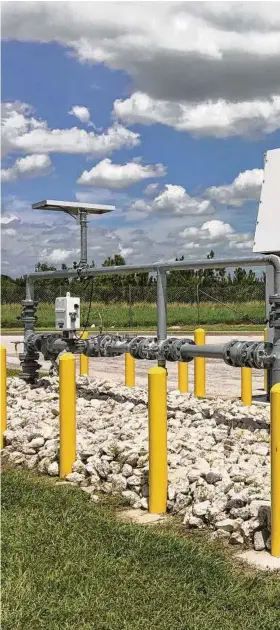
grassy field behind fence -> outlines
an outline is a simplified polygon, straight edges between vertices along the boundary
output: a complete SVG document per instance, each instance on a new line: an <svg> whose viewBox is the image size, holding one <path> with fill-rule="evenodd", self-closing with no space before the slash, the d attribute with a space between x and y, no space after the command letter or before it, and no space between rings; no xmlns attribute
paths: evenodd
<svg viewBox="0 0 280 630"><path fill-rule="evenodd" d="M196 304L169 303L167 312L168 326L195 326L199 323L203 325L224 324L233 325L254 323L263 325L265 317L265 304L262 300L244 303L233 303L225 306L212 302L205 302L200 304L199 313ZM103 330L113 327L117 329L128 328L131 321L132 328L156 328L156 303L136 303L131 307L126 303L119 302L106 305L99 303L93 303L90 314L89 325L94 324L99 325L100 315L103 323ZM17 304L3 304L2 309L2 328L21 328L21 323L17 318L21 312L21 306ZM53 304L40 303L37 310L38 320L36 324L36 328L53 328L55 324ZM88 303L81 303L81 324L85 323L88 310Z"/></svg>
<svg viewBox="0 0 280 630"><path fill-rule="evenodd" d="M28 472L7 470L3 472L2 489L2 624L8 630L280 630L280 583L277 576L259 575L236 566L217 545L208 541L202 535L182 536L182 527L160 525L151 529L124 524L115 518L115 506L94 504L79 489L68 487L54 487L54 481L35 477Z"/></svg>

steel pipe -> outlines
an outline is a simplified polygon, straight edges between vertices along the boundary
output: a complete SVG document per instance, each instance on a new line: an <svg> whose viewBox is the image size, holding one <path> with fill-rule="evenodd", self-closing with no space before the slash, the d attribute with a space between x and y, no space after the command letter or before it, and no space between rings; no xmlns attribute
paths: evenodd
<svg viewBox="0 0 280 630"><path fill-rule="evenodd" d="M157 337L159 343L165 340L167 336L167 275L165 270L158 269L157 274ZM165 358L158 358L158 367L166 367L166 362Z"/></svg>
<svg viewBox="0 0 280 630"><path fill-rule="evenodd" d="M181 360L183 361L191 357L197 357L210 358L223 359L223 355L225 348L226 344L222 345L200 345L184 344L181 348Z"/></svg>
<svg viewBox="0 0 280 630"><path fill-rule="evenodd" d="M277 274L277 288L276 292L280 291L280 258L275 255L255 255L257 256L235 258L204 260L206 259L199 260L195 262L187 262L183 261L155 263L144 265L131 265L99 268L91 267L79 270L73 269L67 270L47 271L35 272L26 277L29 279L52 278L82 277L95 276L122 274L129 274L143 272L153 272L175 270L188 270L211 269L245 266L260 266L272 264Z"/></svg>

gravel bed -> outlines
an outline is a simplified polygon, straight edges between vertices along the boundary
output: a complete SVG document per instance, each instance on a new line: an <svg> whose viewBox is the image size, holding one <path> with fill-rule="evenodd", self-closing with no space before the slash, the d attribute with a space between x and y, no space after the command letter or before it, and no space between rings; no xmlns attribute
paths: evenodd
<svg viewBox="0 0 280 630"><path fill-rule="evenodd" d="M238 400L199 400L190 395L173 391L168 393L168 513L180 514L186 528L210 529L212 537L226 538L232 544L250 544L257 550L270 549L270 419L268 406L254 405L246 409ZM148 432L147 391L136 387L131 389L104 381L91 380L87 377L78 377L77 382L77 459L70 474L66 478L67 482L77 484L95 501L99 500L100 493L121 493L131 507L146 510L148 506ZM40 380L37 386L30 387L17 377L7 380L7 399L8 403L6 445L2 452L2 460L53 476L58 476L59 422L58 378L47 377Z"/></svg>

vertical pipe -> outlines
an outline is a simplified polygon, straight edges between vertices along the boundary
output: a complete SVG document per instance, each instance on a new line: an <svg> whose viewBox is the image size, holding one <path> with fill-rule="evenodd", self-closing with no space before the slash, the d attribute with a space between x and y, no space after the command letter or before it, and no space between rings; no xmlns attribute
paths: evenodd
<svg viewBox="0 0 280 630"><path fill-rule="evenodd" d="M264 389L267 394L268 388L268 374L266 368L264 371ZM267 328L268 327L264 328L264 334L263 332L264 338L264 342L267 342L268 335Z"/></svg>
<svg viewBox="0 0 280 630"><path fill-rule="evenodd" d="M265 292L266 314L266 320L269 321L271 306L269 300L270 295L277 293L276 286L277 288L276 273L272 265L266 265L265 282ZM270 399L270 392L272 380L272 370L268 369L266 372L267 378L267 401L271 400ZM275 329L268 324L267 327L267 336L266 341L273 343L275 334ZM275 381L277 384L278 380Z"/></svg>
<svg viewBox="0 0 280 630"><path fill-rule="evenodd" d="M125 386L128 387L134 387L135 385L135 361L134 357L131 356L130 353L125 353Z"/></svg>
<svg viewBox="0 0 280 630"><path fill-rule="evenodd" d="M1 450L4 446L4 433L7 428L7 417L6 394L6 347L1 346Z"/></svg>
<svg viewBox="0 0 280 630"><path fill-rule="evenodd" d="M149 425L149 512L159 514L166 512L167 504L167 377L166 370L161 367L154 367L149 370L148 375L148 403Z"/></svg>
<svg viewBox="0 0 280 630"><path fill-rule="evenodd" d="M189 389L188 376L188 363L186 362L178 362L178 389L182 394L184 393L188 393Z"/></svg>
<svg viewBox="0 0 280 630"><path fill-rule="evenodd" d="M81 376L90 374L89 373L89 360L87 356L83 354L81 354L80 357L80 374ZM84 331L81 337L83 339L87 339L88 337L88 332L86 331Z"/></svg>
<svg viewBox="0 0 280 630"><path fill-rule="evenodd" d="M36 316L35 318L37 304L34 300L34 279L27 276L26 279L26 296L24 301L22 301L23 307L23 312L21 318L24 325L24 342L26 341L27 337L35 332L35 328Z"/></svg>
<svg viewBox="0 0 280 630"><path fill-rule="evenodd" d="M205 358L198 357L194 359L194 393L196 397L204 397L206 392L206 362ZM194 338L195 344L200 345L205 345L205 331L201 328L197 328L194 334Z"/></svg>
<svg viewBox="0 0 280 630"><path fill-rule="evenodd" d="M167 337L167 275L165 270L158 269L157 274L157 337L159 342L165 340ZM158 359L158 367L166 367L166 361L163 359Z"/></svg>
<svg viewBox="0 0 280 630"><path fill-rule="evenodd" d="M80 227L81 249L81 253L80 266L83 267L87 266L87 211L85 210L79 210Z"/></svg>
<svg viewBox="0 0 280 630"><path fill-rule="evenodd" d="M243 367L242 369L241 367L241 397L242 401L245 406L250 406L252 403L252 369L247 367Z"/></svg>
<svg viewBox="0 0 280 630"><path fill-rule="evenodd" d="M75 380L76 364L74 354L66 353L59 358L59 394L60 416L60 450L59 473L60 477L63 478L72 471L72 466L76 458L76 387Z"/></svg>
<svg viewBox="0 0 280 630"><path fill-rule="evenodd" d="M33 279L28 276L26 276L26 300L30 300L33 301L34 299L34 279Z"/></svg>
<svg viewBox="0 0 280 630"><path fill-rule="evenodd" d="M272 556L280 557L280 382L271 388L270 398L271 402L271 552Z"/></svg>

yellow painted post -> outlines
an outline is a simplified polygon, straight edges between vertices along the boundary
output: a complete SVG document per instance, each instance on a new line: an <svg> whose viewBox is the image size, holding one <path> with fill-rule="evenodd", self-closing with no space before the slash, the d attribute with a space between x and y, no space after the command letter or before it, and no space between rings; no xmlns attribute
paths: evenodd
<svg viewBox="0 0 280 630"><path fill-rule="evenodd" d="M194 359L194 393L196 397L204 397L206 390L206 363L205 358L198 357ZM197 345L205 345L205 331L201 328L197 328L194 333L194 340Z"/></svg>
<svg viewBox="0 0 280 630"><path fill-rule="evenodd" d="M280 383L273 385L270 392L271 410L271 555L273 556L280 557Z"/></svg>
<svg viewBox="0 0 280 630"><path fill-rule="evenodd" d="M5 447L4 446L4 435L3 435L7 428L7 416L6 393L6 347L1 346L1 448Z"/></svg>
<svg viewBox="0 0 280 630"><path fill-rule="evenodd" d="M180 362L182 361L178 362L178 389L182 394L184 393L188 393L189 389L188 376L188 363L186 362Z"/></svg>
<svg viewBox="0 0 280 630"><path fill-rule="evenodd" d="M130 353L125 353L125 386L130 387L134 387L135 385L135 361L134 357L131 356Z"/></svg>
<svg viewBox="0 0 280 630"><path fill-rule="evenodd" d="M153 367L148 372L148 403L149 425L149 512L157 514L165 513L167 508L167 373L165 368L161 367Z"/></svg>
<svg viewBox="0 0 280 630"><path fill-rule="evenodd" d="M87 375L88 375L89 371L89 361L88 357L83 354L81 354L80 357L80 376ZM88 337L88 332L86 331L84 331L81 337L83 339L87 339Z"/></svg>
<svg viewBox="0 0 280 630"><path fill-rule="evenodd" d="M268 387L268 383L267 370L264 370L264 389L267 393ZM267 342L267 328L264 328L264 342Z"/></svg>
<svg viewBox="0 0 280 630"><path fill-rule="evenodd" d="M60 415L60 451L59 474L62 479L68 474L72 472L72 466L76 458L76 385L75 381L76 365L74 354L66 353L59 358L59 393Z"/></svg>
<svg viewBox="0 0 280 630"><path fill-rule="evenodd" d="M241 398L244 405L249 406L252 404L252 369L247 367L243 367L242 369L241 367Z"/></svg>

